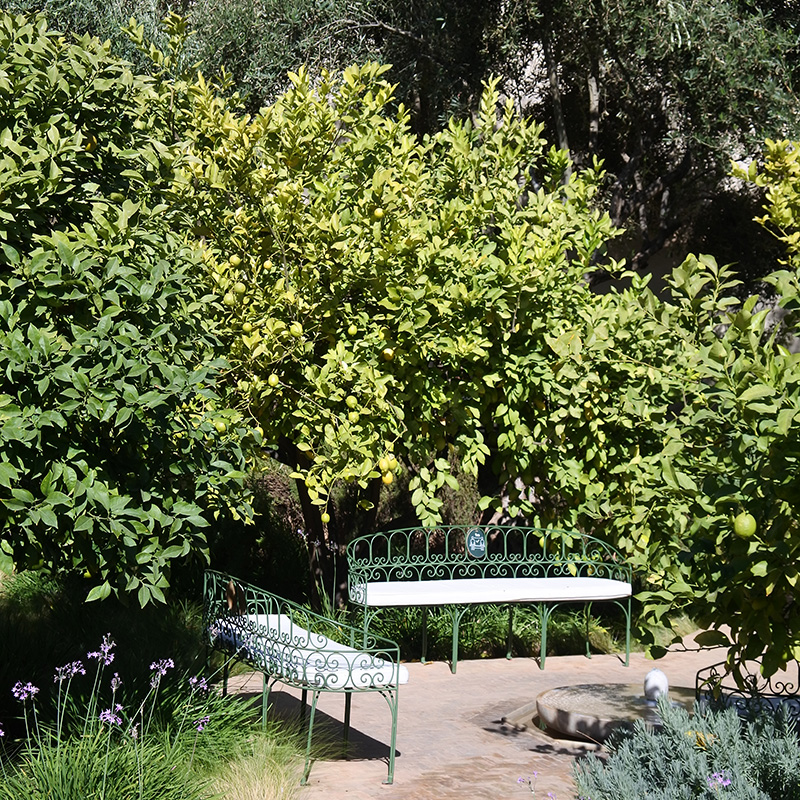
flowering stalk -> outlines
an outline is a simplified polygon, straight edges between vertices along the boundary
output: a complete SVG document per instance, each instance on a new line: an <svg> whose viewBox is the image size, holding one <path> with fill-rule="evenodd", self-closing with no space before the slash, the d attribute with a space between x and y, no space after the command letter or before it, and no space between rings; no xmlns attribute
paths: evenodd
<svg viewBox="0 0 800 800"><path fill-rule="evenodd" d="M3 777L4 781L7 781L7 775L5 769L4 758L0 758L0 768L2 768ZM3 739L5 737L5 733L4 728L0 724L0 739ZM3 755L5 755L5 748L3 744Z"/></svg>
<svg viewBox="0 0 800 800"><path fill-rule="evenodd" d="M103 638L103 642L100 646L100 650L88 653L86 658L96 659L98 663L91 695L84 722L84 728L83 732L85 736L89 724L89 720L94 718L97 706L97 691L104 667L109 665L113 662L115 655L112 651L116 644L111 638L111 633L106 633Z"/></svg>
<svg viewBox="0 0 800 800"><path fill-rule="evenodd" d="M31 737L27 712L27 699L31 698L32 711L34 718L34 727L37 743L39 740L38 721L37 721L34 698L40 689L29 682L24 685L19 680L12 689L12 693L16 699L23 703L23 707L26 731L26 736L29 741Z"/></svg>
<svg viewBox="0 0 800 800"><path fill-rule="evenodd" d="M207 725L210 719L210 715L206 715L195 722L196 733L194 738L192 751L191 753L189 765L189 770L191 770L197 742L199 736L203 731Z"/></svg>
<svg viewBox="0 0 800 800"><path fill-rule="evenodd" d="M62 705L62 685L65 679L67 681L67 685L64 695L64 704L65 706L70 691L71 681L76 674L86 675L86 671L81 661L73 661L72 663L56 669L53 681L58 683L57 717L56 734L57 749L60 745L62 727L63 723L64 709Z"/></svg>
<svg viewBox="0 0 800 800"><path fill-rule="evenodd" d="M527 785L532 796L535 798L536 791L535 790L536 784L536 780L538 776L538 772L533 770L532 777L519 777L517 782L520 784L525 784Z"/></svg>
<svg viewBox="0 0 800 800"><path fill-rule="evenodd" d="M190 694L188 701L184 707L182 717L176 733L176 740L182 731L185 722L191 708L193 699L196 692L201 692L207 696L209 690L208 681L203 677L193 676L189 678Z"/></svg>
<svg viewBox="0 0 800 800"><path fill-rule="evenodd" d="M153 673L151 680L151 689L153 694L153 698L147 724L143 730L142 735L145 737L149 729L156 703L157 696L161 681L166 674L168 670L174 668L174 661L170 658L151 663L150 668Z"/></svg>
<svg viewBox="0 0 800 800"><path fill-rule="evenodd" d="M100 799L104 800L106 783L107 781L108 763L110 748L110 744L113 727L122 723L122 719L118 714L123 708L120 704L116 704L113 708L106 709L98 716L101 723L108 724L108 731L104 763L103 776L103 782L101 792Z"/></svg>

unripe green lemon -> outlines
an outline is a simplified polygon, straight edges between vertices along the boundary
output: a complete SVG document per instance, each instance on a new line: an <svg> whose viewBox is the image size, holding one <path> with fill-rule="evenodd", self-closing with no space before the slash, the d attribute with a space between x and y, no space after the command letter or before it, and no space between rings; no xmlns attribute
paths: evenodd
<svg viewBox="0 0 800 800"><path fill-rule="evenodd" d="M752 537L756 533L757 525L755 518L749 512L742 512L734 520L734 533L741 538L748 539Z"/></svg>
<svg viewBox="0 0 800 800"><path fill-rule="evenodd" d="M229 307L233 307L236 303L236 299L235 295L231 292L227 292L223 298L223 304Z"/></svg>
<svg viewBox="0 0 800 800"><path fill-rule="evenodd" d="M353 337L357 335L358 331L357 325L351 324L348 328L347 332L349 336Z"/></svg>
<svg viewBox="0 0 800 800"><path fill-rule="evenodd" d="M225 422L221 420L214 421L214 426L217 432L221 434L227 430L227 426Z"/></svg>
<svg viewBox="0 0 800 800"><path fill-rule="evenodd" d="M329 523L331 518L329 514L327 512L323 512L321 515L321 520L323 524L327 524Z"/></svg>
<svg viewBox="0 0 800 800"><path fill-rule="evenodd" d="M280 377L276 374L273 373L268 376L267 382L270 387L274 388L278 386L280 382Z"/></svg>
<svg viewBox="0 0 800 800"><path fill-rule="evenodd" d="M379 459L378 464L378 468L381 473L388 473L390 470L389 463L388 459L384 457L384 458Z"/></svg>
<svg viewBox="0 0 800 800"><path fill-rule="evenodd" d="M345 399L345 402L348 408L354 409L358 406L358 401L356 397L352 395L348 395Z"/></svg>
<svg viewBox="0 0 800 800"><path fill-rule="evenodd" d="M235 267L239 266L241 263L241 257L235 254L230 256L229 260L231 264Z"/></svg>
<svg viewBox="0 0 800 800"><path fill-rule="evenodd" d="M244 283L240 281L235 284L233 288L234 292L238 295L244 295L247 287Z"/></svg>
<svg viewBox="0 0 800 800"><path fill-rule="evenodd" d="M394 477L391 472L387 472L382 475L382 481L384 485L389 485L393 483Z"/></svg>
<svg viewBox="0 0 800 800"><path fill-rule="evenodd" d="M299 338L303 335L303 328L300 322L293 322L290 326L289 330L292 336Z"/></svg>
<svg viewBox="0 0 800 800"><path fill-rule="evenodd" d="M348 414L348 419L351 424L354 424L358 422L360 418L360 415L358 411L350 411Z"/></svg>
<svg viewBox="0 0 800 800"><path fill-rule="evenodd" d="M383 348L382 355L383 359L388 362L394 360L395 354L394 348L389 347Z"/></svg>

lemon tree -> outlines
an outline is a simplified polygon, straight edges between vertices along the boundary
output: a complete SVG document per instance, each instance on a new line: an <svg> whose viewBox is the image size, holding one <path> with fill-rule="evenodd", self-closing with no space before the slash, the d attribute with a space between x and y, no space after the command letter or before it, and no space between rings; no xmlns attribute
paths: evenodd
<svg viewBox="0 0 800 800"><path fill-rule="evenodd" d="M309 529L324 539L319 513L329 514L331 490L340 483L358 483L368 504L374 483L390 485L400 469L406 471L416 515L427 524L439 520L442 486L458 486L450 465L454 453L464 471L477 475L486 493L481 506L490 511L504 494L511 497L509 513L537 513L531 488L546 475L537 492L548 499L548 514L569 495L586 500L586 488L610 462L628 461L635 431L629 423L625 442L611 441L623 411L612 411L618 386L631 376L605 368L613 329L629 326L624 313L607 322L623 306L618 296L598 301L585 277L616 230L593 203L602 174L598 166L574 171L567 155L544 142L541 125L518 117L511 103L501 102L494 84L487 86L476 120L452 120L441 133L420 140L411 134L407 111L392 105L392 87L383 80L384 67L369 64L312 80L304 70L290 76L293 88L256 116L246 116L202 78L192 88L194 142L176 194L193 215L192 228L201 234L209 288L217 300L209 310L230 333L231 382L241 413L262 427L270 453L290 465L299 483ZM603 489L593 485L589 501L596 505Z"/></svg>
<svg viewBox="0 0 800 800"><path fill-rule="evenodd" d="M763 655L764 672L770 674L800 656L800 618L797 593L800 542L800 354L796 352L800 298L800 224L798 143L767 142L763 163L736 169L736 174L766 188L766 213L762 219L787 246L783 267L765 279L774 292L776 312L756 295L743 300L736 296L734 275L709 257L691 258L674 273L672 298L658 307L650 335L677 343L676 364L683 365L670 376L684 382L683 401L671 415L656 421L665 446L644 460L634 483L637 509L648 538L639 537L638 559L651 578L651 590L643 594L644 613L658 620L682 605L706 627L730 626L730 637L717 630L707 635L706 641L728 644L731 663Z"/></svg>

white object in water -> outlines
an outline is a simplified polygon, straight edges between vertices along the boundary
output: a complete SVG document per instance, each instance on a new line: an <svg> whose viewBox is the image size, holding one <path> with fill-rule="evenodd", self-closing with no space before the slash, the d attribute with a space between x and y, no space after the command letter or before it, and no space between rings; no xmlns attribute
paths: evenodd
<svg viewBox="0 0 800 800"><path fill-rule="evenodd" d="M658 668L654 668L645 676L644 683L644 694L647 701L655 701L662 695L666 698L669 692L669 683L666 674Z"/></svg>

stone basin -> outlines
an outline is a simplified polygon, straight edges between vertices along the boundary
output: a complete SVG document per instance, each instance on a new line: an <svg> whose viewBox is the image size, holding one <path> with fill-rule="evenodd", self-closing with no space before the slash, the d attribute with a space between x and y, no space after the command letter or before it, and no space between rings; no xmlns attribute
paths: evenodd
<svg viewBox="0 0 800 800"><path fill-rule="evenodd" d="M615 729L632 726L635 721L642 720L656 726L661 725L655 703L645 700L642 684L610 684L587 684L559 687L542 692L536 699L537 711L540 721L549 728L560 733L596 742L603 742ZM691 712L695 699L695 689L686 687L669 686L669 698L673 705L680 706Z"/></svg>

